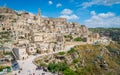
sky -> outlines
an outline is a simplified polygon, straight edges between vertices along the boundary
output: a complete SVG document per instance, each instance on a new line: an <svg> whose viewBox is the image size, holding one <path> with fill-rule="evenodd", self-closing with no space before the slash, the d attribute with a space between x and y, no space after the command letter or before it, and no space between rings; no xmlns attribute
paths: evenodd
<svg viewBox="0 0 120 75"><path fill-rule="evenodd" d="M108 28L108 27L115 28L120 28L120 0L0 0L0 6L5 6L9 8L13 9L17 11L21 11L22 10L36 14L37 14L39 7L41 10L41 15L44 17L51 17L56 18L60 17L63 18L67 18L68 21L73 22L77 22L81 24L79 25L85 25L91 28L99 27L103 27Z"/></svg>

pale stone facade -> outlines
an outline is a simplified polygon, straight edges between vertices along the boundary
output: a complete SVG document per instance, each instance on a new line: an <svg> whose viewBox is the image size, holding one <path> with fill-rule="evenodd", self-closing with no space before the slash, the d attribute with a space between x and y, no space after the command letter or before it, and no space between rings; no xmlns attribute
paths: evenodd
<svg viewBox="0 0 120 75"><path fill-rule="evenodd" d="M35 54L37 50L36 51L37 48L35 44L33 43L29 43L27 46L27 52L29 55L34 54Z"/></svg>
<svg viewBox="0 0 120 75"><path fill-rule="evenodd" d="M13 12L13 10L8 10L8 8L5 8L3 9L8 11L11 13L9 13L4 11L3 13L6 18L2 19L0 29L1 31L6 30L10 30L12 33L11 37L12 35L13 44L15 44L15 47L12 47L17 49L14 50L16 54L17 53L19 59L23 59L27 58L28 54L33 54L38 50L41 52L39 53L44 53L53 52L57 51L64 50L65 44L65 40L64 35L70 35L74 38L78 37L87 38L87 42L93 42L99 38L99 35L95 34L91 34L88 29L85 25L81 25L77 23L73 22L67 22L67 19L63 18L45 18L41 17L40 10L39 8L38 13L38 15L35 15L31 13L23 12ZM24 45L24 47L19 47L19 45ZM89 37L90 34L93 37ZM32 45L31 44L31 43L35 45L34 46ZM0 10L2 10L3 8L1 8ZM2 14L2 11L1 12Z"/></svg>
<svg viewBox="0 0 120 75"><path fill-rule="evenodd" d="M17 59L22 60L29 58L28 57L27 50L26 52L26 47L16 47L18 48L13 48L13 51L17 58Z"/></svg>

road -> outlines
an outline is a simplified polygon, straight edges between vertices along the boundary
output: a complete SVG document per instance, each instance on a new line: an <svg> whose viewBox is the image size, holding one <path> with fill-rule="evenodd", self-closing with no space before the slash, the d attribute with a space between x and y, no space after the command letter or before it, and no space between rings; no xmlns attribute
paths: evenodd
<svg viewBox="0 0 120 75"><path fill-rule="evenodd" d="M17 74L18 75L33 75L34 72L35 74L36 75L42 75L42 73L45 73L45 75L53 75L53 74L49 72L45 72L42 70L36 70L36 66L37 65L33 64L34 59L39 57L42 56L54 54L62 51L67 52L65 51L71 50L69 49L75 45L69 45L71 46L66 46L65 49L60 51L49 53L45 54L47 53L43 54L39 54L35 56L32 55L27 58L29 59L23 60L19 60L17 61L20 68L22 68L22 69L19 74L18 71L20 70L13 71L13 75Z"/></svg>

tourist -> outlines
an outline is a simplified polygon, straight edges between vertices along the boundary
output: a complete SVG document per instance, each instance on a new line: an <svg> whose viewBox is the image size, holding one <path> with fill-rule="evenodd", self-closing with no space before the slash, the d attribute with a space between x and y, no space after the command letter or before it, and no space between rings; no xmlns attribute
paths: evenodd
<svg viewBox="0 0 120 75"><path fill-rule="evenodd" d="M17 72L20 73L20 71Z"/></svg>

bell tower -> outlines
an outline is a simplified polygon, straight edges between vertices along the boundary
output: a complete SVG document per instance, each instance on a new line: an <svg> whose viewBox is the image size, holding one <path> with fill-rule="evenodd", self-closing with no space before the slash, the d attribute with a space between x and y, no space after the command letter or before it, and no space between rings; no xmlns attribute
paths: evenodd
<svg viewBox="0 0 120 75"><path fill-rule="evenodd" d="M38 15L37 16L38 20L38 24L41 25L41 18L40 7L38 10Z"/></svg>
<svg viewBox="0 0 120 75"><path fill-rule="evenodd" d="M38 10L38 15L40 18L41 13L40 15L40 7Z"/></svg>

